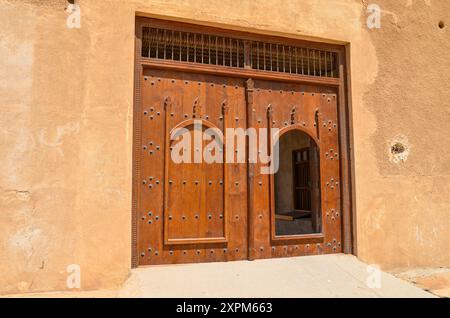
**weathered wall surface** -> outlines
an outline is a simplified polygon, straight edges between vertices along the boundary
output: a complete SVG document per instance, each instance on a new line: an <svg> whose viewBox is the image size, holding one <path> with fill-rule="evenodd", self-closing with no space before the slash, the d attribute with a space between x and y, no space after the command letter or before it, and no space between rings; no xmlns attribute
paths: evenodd
<svg viewBox="0 0 450 318"><path fill-rule="evenodd" d="M353 108L358 254L363 261L380 264L384 268L431 266L450 266L450 211L450 156L449 150L450 90L450 27L438 28L439 20L450 23L450 2L434 0L376 0L383 10L381 29L370 30L365 26L367 1L334 0L272 1L120 0L76 0L81 7L81 29L66 28L66 0L0 0L0 248L0 293L66 289L67 265L79 263L81 270L81 288L96 289L118 286L127 276L130 266L130 234L134 24L136 14L160 17L293 37L321 39L346 44L350 46L352 104ZM407 146L403 161L390 155L391 143L402 142Z"/></svg>

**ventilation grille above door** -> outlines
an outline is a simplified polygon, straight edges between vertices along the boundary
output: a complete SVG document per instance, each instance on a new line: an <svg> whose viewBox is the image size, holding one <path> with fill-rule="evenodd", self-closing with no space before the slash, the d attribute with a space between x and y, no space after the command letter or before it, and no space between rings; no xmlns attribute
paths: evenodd
<svg viewBox="0 0 450 318"><path fill-rule="evenodd" d="M251 49L251 65L252 69L305 75L325 77L339 77L337 69L337 53L321 50L263 42L252 42Z"/></svg>
<svg viewBox="0 0 450 318"><path fill-rule="evenodd" d="M337 52L297 46L235 38L231 37L149 27L143 27L142 34L142 49L141 56L146 58L184 62L235 68L250 68L254 70L312 76L335 78L339 77Z"/></svg>
<svg viewBox="0 0 450 318"><path fill-rule="evenodd" d="M143 29L142 54L143 57L204 64L240 68L244 68L244 41L239 39L186 32L144 27Z"/></svg>

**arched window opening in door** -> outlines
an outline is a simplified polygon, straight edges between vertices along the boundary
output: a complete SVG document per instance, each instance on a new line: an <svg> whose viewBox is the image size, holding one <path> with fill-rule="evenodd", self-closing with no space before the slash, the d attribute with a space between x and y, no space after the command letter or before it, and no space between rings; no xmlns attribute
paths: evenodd
<svg viewBox="0 0 450 318"><path fill-rule="evenodd" d="M299 235L321 233L321 218L320 172L319 153L318 148L314 140L305 133L299 130L291 130L280 136L279 143L279 169L275 176L275 235L280 236Z"/></svg>

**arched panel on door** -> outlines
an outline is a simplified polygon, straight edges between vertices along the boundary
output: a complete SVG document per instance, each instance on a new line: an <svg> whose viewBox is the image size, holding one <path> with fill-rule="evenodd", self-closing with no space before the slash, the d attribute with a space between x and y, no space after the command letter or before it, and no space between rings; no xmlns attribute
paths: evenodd
<svg viewBox="0 0 450 318"><path fill-rule="evenodd" d="M166 144L169 150L166 154L165 163L166 174L165 178L166 190L164 194L165 210L164 208L165 221L164 232L165 244L171 244L219 243L227 241L226 202L226 167L224 163L225 149L223 143L223 131L209 121L200 119L189 119L175 126L166 137Z"/></svg>
<svg viewBox="0 0 450 318"><path fill-rule="evenodd" d="M272 216L273 220L272 237L274 239L286 237L321 233L322 229L321 197L320 192L320 157L318 141L301 128L293 126L286 129L281 130L277 141L279 149L279 168L272 179L273 181L273 192Z"/></svg>

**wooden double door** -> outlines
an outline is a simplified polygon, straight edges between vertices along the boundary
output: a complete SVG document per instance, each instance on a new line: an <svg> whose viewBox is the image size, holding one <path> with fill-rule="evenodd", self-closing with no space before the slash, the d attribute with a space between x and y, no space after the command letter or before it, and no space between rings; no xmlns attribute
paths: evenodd
<svg viewBox="0 0 450 318"><path fill-rule="evenodd" d="M135 251L138 265L223 261L320 254L341 252L341 217L338 125L337 118L337 90L332 87L306 85L144 68L140 84L140 100L135 131L136 152L134 159L135 179L134 194L136 226ZM294 130L300 131L315 141L320 174L316 202L321 224L319 232L301 235L277 235L275 228L276 218L276 191L284 191L274 184L274 175L262 173L262 167L268 165L259 161L249 163L248 156L251 144L246 140L244 149L238 148L239 138L234 139L236 147L232 155L234 161L230 162L231 155L226 144L230 131L265 128L269 133L277 127L280 136ZM211 149L214 140L221 144L223 150ZM208 155L217 159L208 163Z"/></svg>

